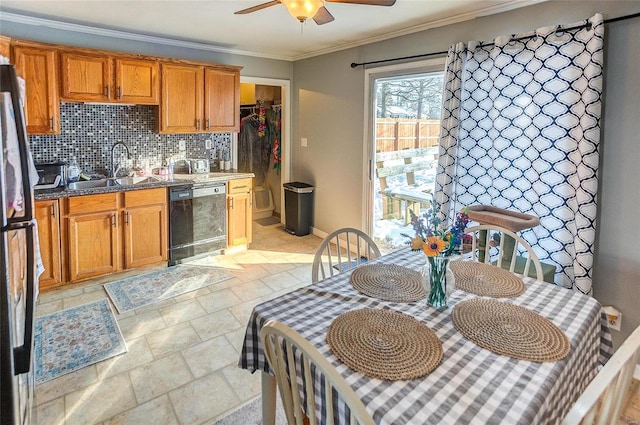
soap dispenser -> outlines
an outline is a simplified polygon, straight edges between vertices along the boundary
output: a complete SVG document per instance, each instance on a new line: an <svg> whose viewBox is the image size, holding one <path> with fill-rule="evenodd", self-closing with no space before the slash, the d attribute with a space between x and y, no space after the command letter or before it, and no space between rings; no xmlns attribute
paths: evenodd
<svg viewBox="0 0 640 425"><path fill-rule="evenodd" d="M67 168L67 183L70 183L77 182L79 179L81 171L77 161L75 157L73 157L71 162L70 163Z"/></svg>

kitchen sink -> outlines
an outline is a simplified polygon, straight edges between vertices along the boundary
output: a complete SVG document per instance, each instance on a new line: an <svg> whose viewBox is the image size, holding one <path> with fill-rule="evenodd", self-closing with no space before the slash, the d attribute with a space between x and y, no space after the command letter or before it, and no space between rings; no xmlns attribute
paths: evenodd
<svg viewBox="0 0 640 425"><path fill-rule="evenodd" d="M78 190L94 188L117 186L126 186L156 182L160 180L150 177L140 177L137 176L133 177L113 178L74 182L67 185L68 190Z"/></svg>

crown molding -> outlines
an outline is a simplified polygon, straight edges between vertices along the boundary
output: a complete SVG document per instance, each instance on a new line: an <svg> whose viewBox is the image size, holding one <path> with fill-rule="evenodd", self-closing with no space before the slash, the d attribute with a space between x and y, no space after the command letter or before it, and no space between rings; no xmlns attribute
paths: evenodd
<svg viewBox="0 0 640 425"><path fill-rule="evenodd" d="M500 5L488 7L442 19L429 22L380 35L324 49L319 50L306 54L294 56L292 61L306 59L347 49L382 41L431 29L474 19L480 17L496 14L531 5L548 1L550 0L513 0Z"/></svg>
<svg viewBox="0 0 640 425"><path fill-rule="evenodd" d="M114 38L158 44L163 45L222 53L288 61L293 61L294 57L236 49L227 48L220 46L209 44L179 40L157 36L153 36L118 30L107 29L86 25L70 23L48 19L35 17L2 11L0 15L0 20L21 24L37 26L43 26L48 28Z"/></svg>

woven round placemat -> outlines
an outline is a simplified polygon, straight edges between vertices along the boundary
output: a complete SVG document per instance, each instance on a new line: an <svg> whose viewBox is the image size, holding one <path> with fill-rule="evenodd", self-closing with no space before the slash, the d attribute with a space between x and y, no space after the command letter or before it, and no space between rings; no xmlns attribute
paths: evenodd
<svg viewBox="0 0 640 425"><path fill-rule="evenodd" d="M570 344L567 337L560 329L547 319L536 313L519 306L508 303L490 299L473 299L457 303L452 312L452 321L454 326L461 334L481 347L498 354L504 355L518 359L536 362L548 362L560 360L570 352Z"/></svg>
<svg viewBox="0 0 640 425"><path fill-rule="evenodd" d="M350 276L350 282L357 291L363 294L386 301L401 302L411 302L424 299L426 295L422 286L422 278L419 272L405 267L393 264L370 264L357 267Z"/></svg>
<svg viewBox="0 0 640 425"><path fill-rule="evenodd" d="M442 345L435 333L425 325L408 315L391 310L371 309L360 309L341 314L330 325L327 335L327 341L333 353L345 364L356 371L370 377L388 380L405 380L414 379L429 373L435 369L443 357Z"/></svg>
<svg viewBox="0 0 640 425"><path fill-rule="evenodd" d="M520 296L525 292L526 288L522 279L507 270L488 264L469 261L450 261L450 267L455 277L455 281L456 289L482 296L498 298L508 298Z"/></svg>

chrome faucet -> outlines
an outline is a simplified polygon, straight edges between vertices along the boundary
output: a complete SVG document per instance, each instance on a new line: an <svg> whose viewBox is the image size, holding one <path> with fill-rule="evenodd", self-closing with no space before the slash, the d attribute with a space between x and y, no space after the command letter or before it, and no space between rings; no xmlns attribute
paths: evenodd
<svg viewBox="0 0 640 425"><path fill-rule="evenodd" d="M125 143L121 142L117 142L112 146L111 151L111 155L112 173L112 177L115 178L120 167L118 166L116 167L114 154L115 148L119 145L123 146L125 148L127 155L127 159L131 158L128 146Z"/></svg>

